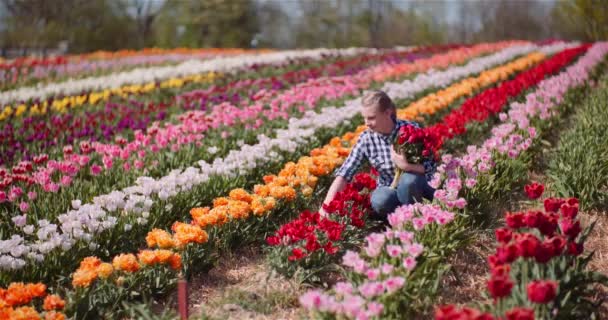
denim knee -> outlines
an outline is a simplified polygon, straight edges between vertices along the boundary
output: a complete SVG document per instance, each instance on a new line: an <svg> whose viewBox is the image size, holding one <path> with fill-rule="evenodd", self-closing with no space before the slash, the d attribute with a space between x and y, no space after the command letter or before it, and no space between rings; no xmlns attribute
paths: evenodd
<svg viewBox="0 0 608 320"><path fill-rule="evenodd" d="M371 204L372 208L377 214L381 216L385 216L393 212L400 203L397 197L395 190L389 187L384 186L379 188L372 192L370 199Z"/></svg>
<svg viewBox="0 0 608 320"><path fill-rule="evenodd" d="M426 194L426 188L430 188L427 183L424 175L420 175L411 173L403 173L400 178L397 188L397 192L398 200L403 204L411 204L417 201L422 201L423 194Z"/></svg>

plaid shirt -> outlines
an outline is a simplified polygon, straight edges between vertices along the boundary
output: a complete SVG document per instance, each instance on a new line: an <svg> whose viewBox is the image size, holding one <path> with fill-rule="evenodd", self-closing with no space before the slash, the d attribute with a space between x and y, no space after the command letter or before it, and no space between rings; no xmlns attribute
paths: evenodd
<svg viewBox="0 0 608 320"><path fill-rule="evenodd" d="M391 150L400 128L406 125L412 125L416 127L420 127L418 123L404 120L397 120L396 125L390 135L385 135L368 129L361 134L357 142L351 151L348 157L339 169L335 173L336 176L341 176L350 181L365 159L378 171L379 175L377 182L379 186L389 186L394 179L395 167L391 157ZM433 160L423 162L427 181L431 180L436 167Z"/></svg>

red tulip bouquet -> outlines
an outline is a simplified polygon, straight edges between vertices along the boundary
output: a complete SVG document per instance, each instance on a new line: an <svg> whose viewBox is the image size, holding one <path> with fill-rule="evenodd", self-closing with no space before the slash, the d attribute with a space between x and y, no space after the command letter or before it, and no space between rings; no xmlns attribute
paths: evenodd
<svg viewBox="0 0 608 320"><path fill-rule="evenodd" d="M407 125L400 128L394 148L396 152L404 156L408 163L415 164L421 164L428 160L436 159L440 139L435 136L432 131L427 130L410 125ZM396 168L395 177L391 186L392 188L396 188L401 174L402 172L400 168Z"/></svg>

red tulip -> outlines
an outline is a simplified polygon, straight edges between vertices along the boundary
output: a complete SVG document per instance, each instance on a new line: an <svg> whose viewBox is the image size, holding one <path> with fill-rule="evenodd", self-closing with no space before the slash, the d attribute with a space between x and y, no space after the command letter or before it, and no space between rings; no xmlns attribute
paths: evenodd
<svg viewBox="0 0 608 320"><path fill-rule="evenodd" d="M550 212L557 212L560 207L565 201L566 200L555 198L548 198L544 200L544 205L545 211Z"/></svg>
<svg viewBox="0 0 608 320"><path fill-rule="evenodd" d="M517 213L507 213L505 219L506 223L510 228L515 229L521 228L525 226L524 221L524 214L520 212L515 212Z"/></svg>
<svg viewBox="0 0 608 320"><path fill-rule="evenodd" d="M507 277L508 279L510 272L510 265L506 264L505 265L501 265L492 267L491 269L491 273L492 277Z"/></svg>
<svg viewBox="0 0 608 320"><path fill-rule="evenodd" d="M544 185L534 182L534 183L526 185L524 189L528 198L532 199L532 200L540 198L544 191Z"/></svg>
<svg viewBox="0 0 608 320"><path fill-rule="evenodd" d="M517 246L518 254L523 257L529 258L535 256L541 244L540 240L536 236L532 234L527 233L522 235L517 241Z"/></svg>
<svg viewBox="0 0 608 320"><path fill-rule="evenodd" d="M532 309L516 307L516 308L510 310L506 312L506 319L509 320L534 320L534 310Z"/></svg>
<svg viewBox="0 0 608 320"><path fill-rule="evenodd" d="M511 229L505 228L499 228L495 230L495 235L497 240L501 243L506 244L510 242L513 236L513 231L512 233Z"/></svg>
<svg viewBox="0 0 608 320"><path fill-rule="evenodd" d="M553 256L558 256L562 254L567 244L567 240L562 236L559 236L559 235L545 240L544 243L551 245L553 252Z"/></svg>
<svg viewBox="0 0 608 320"><path fill-rule="evenodd" d="M289 262L290 261L293 261L301 259L305 257L306 256L303 251L299 248L294 248L292 251L292 255L288 257Z"/></svg>
<svg viewBox="0 0 608 320"><path fill-rule="evenodd" d="M557 228L558 224L559 216L555 213L550 212L546 214L544 214L542 219L537 228L543 235L548 236L552 236L555 232Z"/></svg>
<svg viewBox="0 0 608 320"><path fill-rule="evenodd" d="M542 242L537 249L534 257L536 262L541 263L545 263L555 256L554 253L554 248L552 244L547 242Z"/></svg>
<svg viewBox="0 0 608 320"><path fill-rule="evenodd" d="M569 204L571 203L565 202L567 203L563 203L560 207L560 211L562 214L563 218L573 219L575 218L578 212L579 208L579 204L577 203Z"/></svg>
<svg viewBox="0 0 608 320"><path fill-rule="evenodd" d="M280 244L280 239L278 237L274 236L269 236L271 237L267 237L266 240L267 244L271 246L275 246Z"/></svg>
<svg viewBox="0 0 608 320"><path fill-rule="evenodd" d="M494 317L487 313L482 313L479 311L468 307L464 307L460 309L453 305L446 305L448 306L443 306L435 310L435 320L494 320Z"/></svg>
<svg viewBox="0 0 608 320"><path fill-rule="evenodd" d="M567 246L568 248L568 254L570 255L577 256L581 254L584 250L584 248L583 243L568 242Z"/></svg>
<svg viewBox="0 0 608 320"><path fill-rule="evenodd" d="M574 221L570 219L562 219L559 224L561 230L563 234L568 236L571 240L572 239L576 238L581 231L580 222L578 221Z"/></svg>
<svg viewBox="0 0 608 320"><path fill-rule="evenodd" d="M530 211L524 214L524 221L525 225L529 228L538 228L542 223L545 219L544 215L542 212L538 211Z"/></svg>
<svg viewBox="0 0 608 320"><path fill-rule="evenodd" d="M488 289L491 295L494 299L498 299L510 295L513 286L513 282L507 277L492 277L487 283Z"/></svg>
<svg viewBox="0 0 608 320"><path fill-rule="evenodd" d="M338 247L333 246L333 244L332 242L328 242L324 247L323 245L323 250L327 253L331 255L332 255L338 252Z"/></svg>
<svg viewBox="0 0 608 320"><path fill-rule="evenodd" d="M498 260L501 264L510 263L516 260L519 256L518 247L514 244L508 244L497 248L496 253Z"/></svg>
<svg viewBox="0 0 608 320"><path fill-rule="evenodd" d="M538 280L532 282L528 284L527 289L527 293L528 299L532 302L540 304L544 304L549 302L555 298L557 292L558 284L557 282L549 280Z"/></svg>

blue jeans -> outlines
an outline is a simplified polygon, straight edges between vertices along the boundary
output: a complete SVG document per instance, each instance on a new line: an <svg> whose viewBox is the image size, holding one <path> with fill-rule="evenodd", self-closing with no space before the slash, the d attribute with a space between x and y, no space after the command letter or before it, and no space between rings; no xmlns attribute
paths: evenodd
<svg viewBox="0 0 608 320"><path fill-rule="evenodd" d="M415 174L406 172L401 174L397 188L393 189L386 186L382 186L373 191L371 195L371 205L374 211L375 217L382 220L386 220L388 214L392 213L399 206L407 204L411 204L422 201L422 197L432 201L434 194L434 189L428 185L425 175Z"/></svg>

